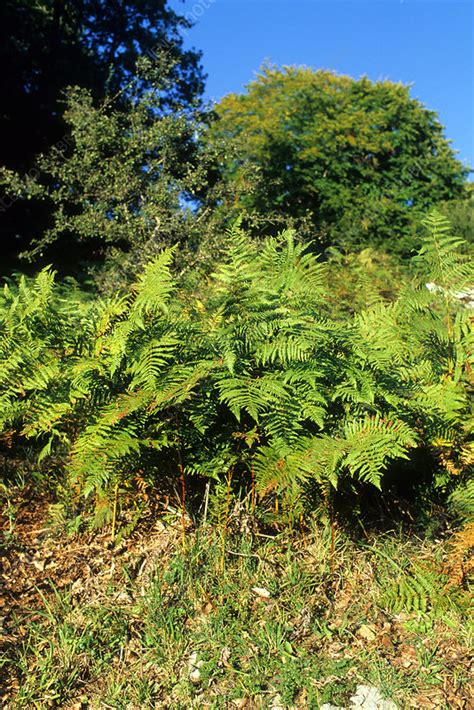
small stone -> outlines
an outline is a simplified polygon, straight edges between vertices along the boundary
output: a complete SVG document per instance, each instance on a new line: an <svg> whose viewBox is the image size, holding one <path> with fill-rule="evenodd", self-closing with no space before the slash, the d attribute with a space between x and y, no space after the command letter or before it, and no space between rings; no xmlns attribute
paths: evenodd
<svg viewBox="0 0 474 710"><path fill-rule="evenodd" d="M194 684L199 684L201 680L201 673L200 671L197 667L196 669L192 671L189 675L189 680Z"/></svg>
<svg viewBox="0 0 474 710"><path fill-rule="evenodd" d="M286 706L283 702L281 697L278 693L273 699L271 704L270 706L270 710L287 710Z"/></svg>
<svg viewBox="0 0 474 710"><path fill-rule="evenodd" d="M350 698L351 708L363 708L363 710L398 710L397 706L390 700L383 699L379 689L374 687L359 685L356 690L356 694Z"/></svg>
<svg viewBox="0 0 474 710"><path fill-rule="evenodd" d="M203 661L198 661L197 652L192 652L189 658L188 665L188 677L191 682L196 685L200 683L201 679L201 674L200 669L203 665Z"/></svg>
<svg viewBox="0 0 474 710"><path fill-rule="evenodd" d="M269 599L271 595L269 591L265 588L257 587L253 587L251 591L258 596L262 598Z"/></svg>

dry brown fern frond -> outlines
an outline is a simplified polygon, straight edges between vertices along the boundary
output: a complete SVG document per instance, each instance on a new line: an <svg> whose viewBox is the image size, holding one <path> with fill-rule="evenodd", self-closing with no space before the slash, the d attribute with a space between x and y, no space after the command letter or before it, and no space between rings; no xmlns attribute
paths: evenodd
<svg viewBox="0 0 474 710"><path fill-rule="evenodd" d="M448 587L456 586L465 584L470 578L474 576L474 522L467 524L460 530L454 534L451 543L451 553L446 567L445 572L449 577Z"/></svg>

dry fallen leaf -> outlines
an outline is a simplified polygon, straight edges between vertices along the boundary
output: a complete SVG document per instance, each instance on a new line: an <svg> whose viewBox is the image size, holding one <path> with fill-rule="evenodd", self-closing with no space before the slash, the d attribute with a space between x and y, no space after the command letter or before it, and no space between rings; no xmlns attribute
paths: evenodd
<svg viewBox="0 0 474 710"><path fill-rule="evenodd" d="M413 646L406 645L401 647L400 651L402 664L403 668L409 668L410 666L418 664L418 656L416 650Z"/></svg>
<svg viewBox="0 0 474 710"><path fill-rule="evenodd" d="M221 651L219 660L218 665L220 667L224 666L228 668L231 668L231 666L228 662L231 655L231 651L228 647L224 647Z"/></svg>
<svg viewBox="0 0 474 710"><path fill-rule="evenodd" d="M357 631L357 636L364 639L368 641L374 641L376 638L376 632L375 627L363 624Z"/></svg>

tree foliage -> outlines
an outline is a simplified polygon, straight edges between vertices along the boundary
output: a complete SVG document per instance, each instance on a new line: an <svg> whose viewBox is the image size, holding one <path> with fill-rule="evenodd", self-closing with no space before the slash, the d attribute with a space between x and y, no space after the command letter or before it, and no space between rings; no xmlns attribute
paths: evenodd
<svg viewBox="0 0 474 710"><path fill-rule="evenodd" d="M1 93L4 104L1 127L7 153L4 157L7 166L27 169L32 158L59 137L57 121L61 114L62 93L67 86L78 86L90 89L96 99L119 92L135 74L137 57L153 52L157 56L165 49L173 69L173 81L169 84L168 99L175 102L187 103L202 92L202 83L198 53L184 50L181 31L189 27L189 21L173 11L165 0L129 0L122 2L107 0L82 0L78 2L66 0L4 0L1 11L1 58L2 62Z"/></svg>
<svg viewBox="0 0 474 710"><path fill-rule="evenodd" d="M365 77L357 80L327 71L288 67L283 68L265 67L243 94L229 94L215 108L217 119L210 131L210 139L223 150L223 188L214 197L225 215L243 212L249 220L267 232L275 230L275 223L293 223L302 235L326 246L330 244L346 247L376 246L397 252L410 251L414 248L413 224L433 203L461 196L467 171L456 158L435 112L427 110L419 101L410 97L409 87L386 80L374 82Z"/></svg>
<svg viewBox="0 0 474 710"><path fill-rule="evenodd" d="M180 242L186 248L193 248L193 222L191 209L183 206L204 189L210 159L198 139L203 114L198 107L188 105L170 112L167 108L168 87L174 82L172 69L154 65L150 60L141 59L139 72L128 87L127 94L120 104L95 103L89 90L77 88L69 90L65 120L70 141L64 150L56 148L37 158L37 175L32 179L23 179L15 173L3 173L10 191L15 192L25 201L31 200L42 203L50 214L49 226L36 225L31 227L29 248L24 255L36 262L54 257L55 263L77 274L79 263L103 264L104 257L133 250L130 260L134 270L166 244ZM129 271L125 258L119 278L126 278ZM142 87L146 78L147 88Z"/></svg>
<svg viewBox="0 0 474 710"><path fill-rule="evenodd" d="M203 88L203 77L199 53L183 48L183 33L190 25L190 20L173 11L166 0L80 0L5 0L0 7L0 55L2 70L0 78L0 132L2 136L2 166L23 176L37 176L40 170L36 157L56 146L64 153L70 148L68 128L62 117L65 107L65 90L72 86L88 91L96 104L112 101L116 107L130 107L128 91L129 82L133 81L135 94L140 87L144 92L150 88L150 83L142 72L141 82L136 82L136 64L139 57L149 57L166 81L162 86L161 106L170 110L180 110L201 96ZM2 250L6 256L16 257L19 251L29 246L33 224L37 230L49 226L49 212L47 203L18 200L18 193L7 188L4 199L8 209L1 209L1 228Z"/></svg>
<svg viewBox="0 0 474 710"><path fill-rule="evenodd" d="M472 247L474 243L474 184L470 182L465 185L464 194L458 199L441 202L437 207L449 220L452 226L452 231Z"/></svg>

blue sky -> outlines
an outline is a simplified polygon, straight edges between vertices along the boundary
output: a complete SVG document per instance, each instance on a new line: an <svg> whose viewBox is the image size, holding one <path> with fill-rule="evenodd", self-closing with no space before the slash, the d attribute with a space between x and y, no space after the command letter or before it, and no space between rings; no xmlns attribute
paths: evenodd
<svg viewBox="0 0 474 710"><path fill-rule="evenodd" d="M410 93L429 108L438 112L447 137L451 139L460 159L474 167L474 0L184 0L173 0L171 4L175 9L196 19L196 24L186 37L186 44L202 50L204 68L208 75L206 97L217 100L227 93L242 91L264 61L270 61L279 65L294 64L329 69L355 77L366 75L373 80L384 78L413 85Z"/></svg>

